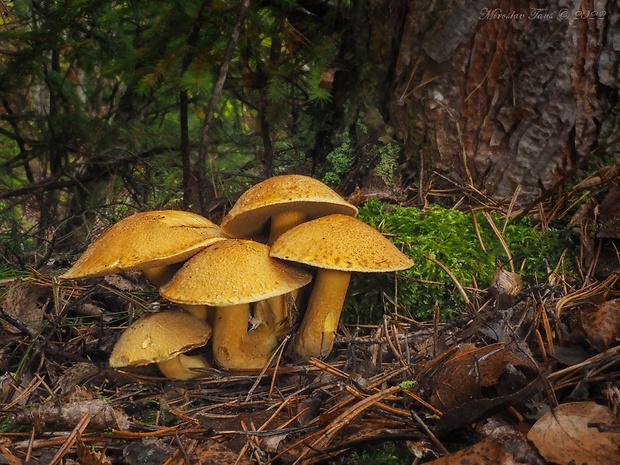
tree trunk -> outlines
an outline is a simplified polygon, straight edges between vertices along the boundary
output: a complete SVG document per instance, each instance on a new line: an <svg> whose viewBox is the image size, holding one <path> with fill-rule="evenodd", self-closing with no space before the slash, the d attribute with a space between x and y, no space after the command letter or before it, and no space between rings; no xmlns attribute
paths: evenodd
<svg viewBox="0 0 620 465"><path fill-rule="evenodd" d="M519 188L519 203L530 202L561 179L574 165L589 155L595 146L617 135L620 43L619 12L617 2L529 2L522 4L506 1L467 1L445 0L437 2L405 1L378 0L371 2L359 2L354 20L355 39L344 45L343 55L347 60L345 85L338 89L345 94L337 97L341 102L356 94L361 96L355 104L365 119L372 112L370 133L378 147L392 139L401 144L401 168L398 173L405 188L414 183L424 186L436 171L459 185L474 187L497 200L510 199ZM359 159L356 166L368 166L368 160Z"/></svg>

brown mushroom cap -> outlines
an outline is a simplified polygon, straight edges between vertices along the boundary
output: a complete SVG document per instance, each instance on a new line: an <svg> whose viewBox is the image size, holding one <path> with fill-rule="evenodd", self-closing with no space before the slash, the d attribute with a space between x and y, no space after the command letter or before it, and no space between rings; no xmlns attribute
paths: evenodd
<svg viewBox="0 0 620 465"><path fill-rule="evenodd" d="M148 315L138 320L125 330L115 345L110 357L109 363L112 368L131 366L137 366L167 361L194 348L201 347L207 343L211 335L211 327L206 323L183 311L163 311Z"/></svg>
<svg viewBox="0 0 620 465"><path fill-rule="evenodd" d="M270 247L254 241L241 239L230 239L212 244L186 262L170 282L163 286L160 290L161 295L168 300L181 304L194 304L221 307L253 302L284 294L307 284L312 280L310 273L268 256Z"/></svg>
<svg viewBox="0 0 620 465"><path fill-rule="evenodd" d="M114 224L92 243L71 268L59 277L66 279L75 279L101 276L129 270L140 270L167 265L183 261L211 243L227 237L216 224L201 216L190 212L173 210L160 210L134 214Z"/></svg>
<svg viewBox="0 0 620 465"><path fill-rule="evenodd" d="M253 186L243 193L229 212L221 222L221 226L224 231L234 237L252 237L261 230L269 218L275 215L292 211L302 211L310 219L333 213L337 213L353 216L357 215L357 208L348 202L321 181L308 176L291 174L272 177Z"/></svg>
<svg viewBox="0 0 620 465"><path fill-rule="evenodd" d="M391 242L371 226L353 217L339 214L335 214L315 219L297 226L282 235L273 245L270 253L272 257L288 260L320 268L356 272L385 272L403 270L413 266L413 261L403 253Z"/></svg>

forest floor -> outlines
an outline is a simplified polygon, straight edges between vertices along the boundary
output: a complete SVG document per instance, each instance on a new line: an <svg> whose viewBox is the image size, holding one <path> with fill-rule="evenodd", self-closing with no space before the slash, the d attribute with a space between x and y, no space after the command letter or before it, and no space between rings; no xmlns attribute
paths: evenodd
<svg viewBox="0 0 620 465"><path fill-rule="evenodd" d="M397 306L387 305L383 324L367 327L341 326L333 353L327 359L293 363L286 358L287 337L269 365L259 372L234 372L206 368L198 379L176 382L162 378L154 365L117 371L108 367L108 355L121 333L135 317L165 308L157 293L136 275L113 276L79 284L58 283L53 271L2 281L0 289L0 367L0 464L310 464L333 459L344 463L363 463L362 459L348 462L345 452L396 441L407 449L408 463L389 457L380 463L445 464L469 463L590 464L620 463L620 291L617 268L598 278L571 284L551 273L543 284L518 290L495 281L485 304L477 311L458 315L450 321L419 322L399 313ZM618 255L613 240L606 240L605 253Z"/></svg>

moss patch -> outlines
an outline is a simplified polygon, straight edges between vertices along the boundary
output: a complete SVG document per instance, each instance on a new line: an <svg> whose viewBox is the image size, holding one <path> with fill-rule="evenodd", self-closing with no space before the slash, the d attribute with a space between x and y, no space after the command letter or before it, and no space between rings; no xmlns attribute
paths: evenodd
<svg viewBox="0 0 620 465"><path fill-rule="evenodd" d="M500 241L480 211L475 214L481 241L478 237L472 213L434 206L424 210L412 207L395 206L375 200L370 200L360 208L359 218L384 233L408 255L414 260L414 267L396 275L354 275L344 311L345 321L376 324L381 321L383 310L382 293L404 305L415 318L427 319L432 316L434 305L439 306L443 317L447 318L463 309L463 300L455 288L454 282L441 268L426 257L434 258L448 268L464 287L484 289L490 285L497 265L510 269L510 264ZM515 270L520 273L525 287L545 279L548 272L548 266L555 267L565 250L572 251L569 231L554 229L542 231L526 221L518 223L509 221L503 233L503 238L513 256ZM503 229L503 219L495 213L492 217L499 231ZM571 261L569 256L563 266L568 267Z"/></svg>

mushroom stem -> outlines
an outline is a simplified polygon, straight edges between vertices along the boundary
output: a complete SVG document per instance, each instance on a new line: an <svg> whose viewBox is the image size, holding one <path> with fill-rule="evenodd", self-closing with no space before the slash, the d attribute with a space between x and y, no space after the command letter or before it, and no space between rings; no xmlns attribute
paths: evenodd
<svg viewBox="0 0 620 465"><path fill-rule="evenodd" d="M160 289L164 285L170 281L183 264L178 262L178 264L166 265L147 268L141 271L146 278L156 289ZM185 305L181 305L185 310L200 320L211 323L212 317L212 307L205 305L193 305L187 304Z"/></svg>
<svg viewBox="0 0 620 465"><path fill-rule="evenodd" d="M287 333L290 328L289 307L288 303L290 299L295 299L298 293L296 289L289 293L267 299L263 301L266 305L259 306L260 312L257 316L257 310L255 307L255 316L264 320L272 329L277 337L279 337ZM268 313L268 316L262 317L260 316L263 312Z"/></svg>
<svg viewBox="0 0 620 465"><path fill-rule="evenodd" d="M212 338L214 359L221 368L237 370L258 369L262 368L269 359L277 345L277 338L271 329L267 324L261 324L255 329L248 331L248 323L250 315L250 304L239 304L225 307L216 307Z"/></svg>
<svg viewBox="0 0 620 465"><path fill-rule="evenodd" d="M181 264L175 264L171 265L165 265L152 267L143 269L142 272L146 278L154 287L158 289L168 282L174 275L179 269Z"/></svg>
<svg viewBox="0 0 620 465"><path fill-rule="evenodd" d="M271 217L271 222L268 243L266 244L271 246L280 235L298 225L301 224L307 220L307 214L300 211L293 211L295 210L276 214Z"/></svg>
<svg viewBox="0 0 620 465"><path fill-rule="evenodd" d="M318 269L314 284L312 289L307 308L298 332L295 348L298 358L303 359L308 359L312 357L323 357L328 355L332 348L340 316L349 284L351 272L347 271L324 269Z"/></svg>
<svg viewBox="0 0 620 465"><path fill-rule="evenodd" d="M206 305L194 305L184 304L180 306L195 317L210 324L214 323L213 322L213 317L214 311L213 307Z"/></svg>
<svg viewBox="0 0 620 465"><path fill-rule="evenodd" d="M267 245L271 246L282 234L296 226L303 223L307 220L307 214L300 211L292 210L273 215L271 218L270 230ZM281 336L287 332L290 328L289 319L289 311L287 303L288 295L281 295L268 299L268 302L271 309L274 324L273 328L277 336ZM292 293L293 299L297 297L297 292Z"/></svg>
<svg viewBox="0 0 620 465"><path fill-rule="evenodd" d="M158 362L157 366L164 376L170 379L187 380L194 378L200 375L200 371L195 371L194 369L208 368L210 365L204 357L198 355L192 356L181 354L165 361Z"/></svg>

